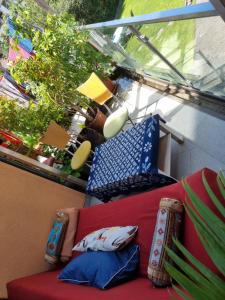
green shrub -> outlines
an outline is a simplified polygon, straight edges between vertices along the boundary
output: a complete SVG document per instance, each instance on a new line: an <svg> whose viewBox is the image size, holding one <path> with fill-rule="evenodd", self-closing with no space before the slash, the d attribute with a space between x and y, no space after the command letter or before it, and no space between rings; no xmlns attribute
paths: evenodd
<svg viewBox="0 0 225 300"><path fill-rule="evenodd" d="M117 9L119 1L120 0L72 0L68 1L60 0L49 0L49 4L56 8L59 11L66 11L73 14L78 22L82 24L88 24L105 21L114 19Z"/></svg>
<svg viewBox="0 0 225 300"><path fill-rule="evenodd" d="M9 130L19 136L27 146L31 149L37 144L41 136L46 130L50 121L53 120L66 128L70 123L70 119L65 114L63 110L60 106L54 105L41 101L37 105L32 102L29 103L28 107L22 107L14 100L1 96L0 99L0 128L4 130Z"/></svg>
<svg viewBox="0 0 225 300"><path fill-rule="evenodd" d="M77 23L72 15L66 14L56 15L46 14L40 15L40 11L32 4L31 0L14 0L12 10L12 17L16 30L25 37L29 38L32 42L35 50L35 56L27 60L19 60L16 65L13 65L10 69L11 74L18 84L27 83L27 89L35 96L38 101L45 101L54 105L60 105L66 111L73 109L78 110L80 106L87 108L89 100L76 91L78 86L87 80L91 73L94 72L101 76L108 74L111 70L111 59L99 52L90 45L88 32L80 31L77 28ZM37 31L37 26L43 29ZM31 21L35 19L35 24Z"/></svg>

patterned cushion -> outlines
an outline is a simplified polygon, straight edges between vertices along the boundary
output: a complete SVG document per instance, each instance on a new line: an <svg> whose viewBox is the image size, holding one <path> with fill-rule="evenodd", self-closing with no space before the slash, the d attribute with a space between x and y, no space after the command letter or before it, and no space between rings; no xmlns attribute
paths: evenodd
<svg viewBox="0 0 225 300"><path fill-rule="evenodd" d="M138 228L137 226L127 226L123 227L121 226L118 226L114 227L104 228L93 232L84 237L79 243L74 246L73 250L75 250L81 252L85 252L88 250L99 251L97 250L106 251L112 251L119 250L123 248L134 238Z"/></svg>
<svg viewBox="0 0 225 300"><path fill-rule="evenodd" d="M61 211L56 213L57 217L54 221L52 228L49 234L46 248L45 259L48 263L53 264L57 263L58 260L60 255L63 244L63 243L67 228L69 219L67 214Z"/></svg>
<svg viewBox="0 0 225 300"><path fill-rule="evenodd" d="M77 227L78 218L79 214L79 209L75 208L63 208L65 209L60 209L59 212L62 212L68 215L69 219L69 221L64 240L62 250L60 256L61 254L60 260L63 262L67 262L72 255L72 250L74 243L74 237L76 233Z"/></svg>
<svg viewBox="0 0 225 300"><path fill-rule="evenodd" d="M149 262L148 269L148 276L149 278L155 286L164 287L170 285L171 280L167 272L165 271L164 266L165 261L169 258L165 250L165 246L170 248L175 249L172 239L174 237L178 237L179 235L181 222L182 218L183 207L182 202L175 199L162 198L160 202L160 206L158 211L156 224L151 249Z"/></svg>
<svg viewBox="0 0 225 300"><path fill-rule="evenodd" d="M159 135L159 115L155 115L140 123L115 136L96 148L88 181L87 188L87 193L97 197L100 199L108 198L122 194L125 187L126 191L130 189L135 190L135 187L131 187L137 181L139 181L139 177L143 175L158 174L158 169L157 165L158 157Z"/></svg>

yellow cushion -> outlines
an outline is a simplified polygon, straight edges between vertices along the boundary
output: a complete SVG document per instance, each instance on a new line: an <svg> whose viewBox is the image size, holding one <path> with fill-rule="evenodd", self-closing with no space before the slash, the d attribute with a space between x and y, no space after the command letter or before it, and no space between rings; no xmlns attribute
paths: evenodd
<svg viewBox="0 0 225 300"><path fill-rule="evenodd" d="M108 100L113 97L113 95L99 78L95 73L92 73L88 80L76 89L81 93L99 104L102 105Z"/></svg>
<svg viewBox="0 0 225 300"><path fill-rule="evenodd" d="M88 158L90 154L91 149L91 145L90 141L84 141L78 148L74 154L72 159L71 162L71 168L75 170L79 169L80 168L84 165Z"/></svg>
<svg viewBox="0 0 225 300"><path fill-rule="evenodd" d="M124 106L121 108L120 108L111 114L107 119L104 125L103 132L105 138L108 139L112 138L120 132L128 119L128 111L126 107Z"/></svg>

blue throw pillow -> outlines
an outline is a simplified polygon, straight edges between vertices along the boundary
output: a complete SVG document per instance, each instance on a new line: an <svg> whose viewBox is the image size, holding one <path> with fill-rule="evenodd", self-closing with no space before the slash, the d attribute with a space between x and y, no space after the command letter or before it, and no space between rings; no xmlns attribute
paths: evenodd
<svg viewBox="0 0 225 300"><path fill-rule="evenodd" d="M101 289L105 289L127 280L133 277L136 273L139 263L139 245L132 245L119 251L106 252L100 251L89 251L73 259L60 273L58 278L63 281L75 284L85 284L100 288Z"/></svg>

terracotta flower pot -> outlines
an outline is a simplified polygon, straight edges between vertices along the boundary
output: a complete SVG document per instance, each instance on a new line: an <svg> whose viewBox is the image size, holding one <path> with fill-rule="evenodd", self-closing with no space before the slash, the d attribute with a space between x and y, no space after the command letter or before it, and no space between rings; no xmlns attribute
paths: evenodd
<svg viewBox="0 0 225 300"><path fill-rule="evenodd" d="M87 128L83 128L78 137L78 140L80 137L80 142L82 142L84 140L89 140L91 142L92 146L92 150L94 150L95 147L105 142L105 139L103 135L97 131L91 128L85 127Z"/></svg>
<svg viewBox="0 0 225 300"><path fill-rule="evenodd" d="M111 80L110 78L107 78L102 80L106 87L114 94L116 93L118 85Z"/></svg>
<svg viewBox="0 0 225 300"><path fill-rule="evenodd" d="M97 107L95 116L92 122L88 122L86 119L85 125L86 123L87 127L89 127L96 130L101 133L103 132L103 129L106 119L105 113L104 115Z"/></svg>

